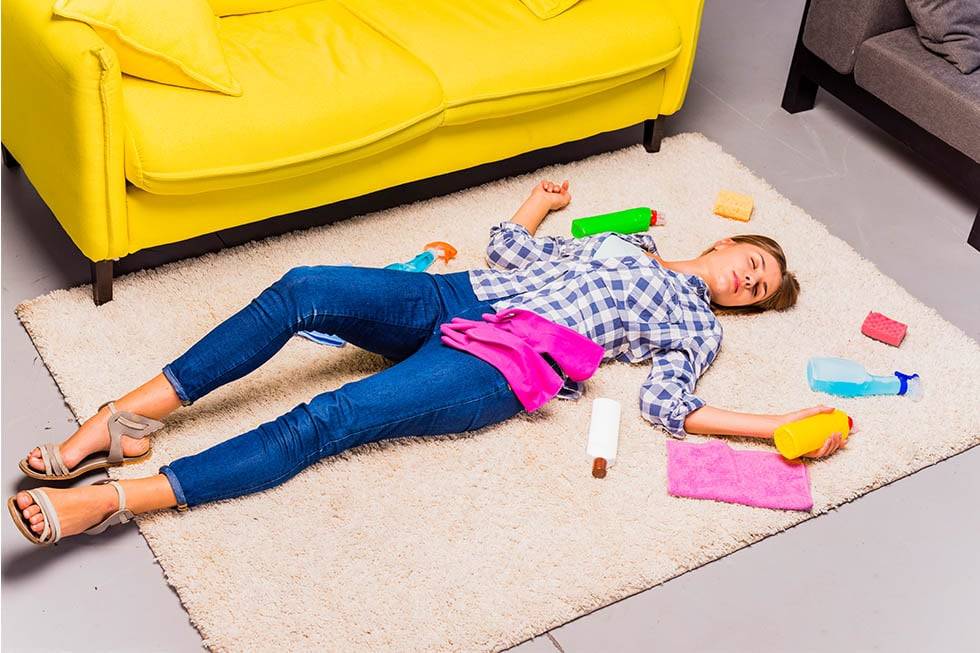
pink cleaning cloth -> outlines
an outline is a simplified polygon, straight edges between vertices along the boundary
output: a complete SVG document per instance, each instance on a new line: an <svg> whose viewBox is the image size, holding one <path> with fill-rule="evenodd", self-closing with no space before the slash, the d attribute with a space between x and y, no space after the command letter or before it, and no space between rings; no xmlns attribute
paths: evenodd
<svg viewBox="0 0 980 653"><path fill-rule="evenodd" d="M766 508L809 511L813 505L807 466L801 462L787 460L777 452L737 451L718 439L700 444L683 442L672 439L667 441L668 457L668 493L673 496L714 500Z"/></svg>

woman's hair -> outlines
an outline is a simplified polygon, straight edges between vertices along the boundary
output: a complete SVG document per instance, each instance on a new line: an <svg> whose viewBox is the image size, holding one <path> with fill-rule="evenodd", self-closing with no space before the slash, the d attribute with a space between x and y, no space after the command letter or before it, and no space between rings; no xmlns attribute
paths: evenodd
<svg viewBox="0 0 980 653"><path fill-rule="evenodd" d="M750 305L731 307L722 306L712 302L712 306L718 310L730 314L740 314L757 313L769 310L785 310L795 305L799 294L799 283L794 274L787 270L785 255L780 245L769 237L758 235L737 235L730 237L734 242L755 245L772 255L779 265L781 274L781 280L778 288L770 297L764 300ZM701 255L714 251L714 246L703 251Z"/></svg>

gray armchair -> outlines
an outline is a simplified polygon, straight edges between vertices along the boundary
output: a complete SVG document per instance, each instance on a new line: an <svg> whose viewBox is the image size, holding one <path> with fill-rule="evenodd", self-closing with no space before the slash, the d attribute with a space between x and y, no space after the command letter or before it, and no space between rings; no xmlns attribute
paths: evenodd
<svg viewBox="0 0 980 653"><path fill-rule="evenodd" d="M828 91L909 147L963 188L970 197L980 206L980 69L967 75L922 45L904 0L808 0L805 10L781 106L790 113L812 109L818 88ZM980 214L979 210L967 242L980 251Z"/></svg>

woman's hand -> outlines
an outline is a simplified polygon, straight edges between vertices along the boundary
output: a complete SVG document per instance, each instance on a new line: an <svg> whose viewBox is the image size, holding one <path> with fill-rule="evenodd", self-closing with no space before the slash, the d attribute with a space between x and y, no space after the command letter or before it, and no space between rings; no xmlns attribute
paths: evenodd
<svg viewBox="0 0 980 653"><path fill-rule="evenodd" d="M572 199L568 191L569 183L567 179L562 184L558 184L549 180L544 180L532 190L531 198L539 198L550 211L560 210L569 204Z"/></svg>
<svg viewBox="0 0 980 653"><path fill-rule="evenodd" d="M835 432L828 437L819 449L803 454L803 457L814 458L821 458L832 454L846 445L846 441L841 433ZM834 412L835 408L822 405L813 407L780 415L780 425L787 423L796 421L819 414Z"/></svg>

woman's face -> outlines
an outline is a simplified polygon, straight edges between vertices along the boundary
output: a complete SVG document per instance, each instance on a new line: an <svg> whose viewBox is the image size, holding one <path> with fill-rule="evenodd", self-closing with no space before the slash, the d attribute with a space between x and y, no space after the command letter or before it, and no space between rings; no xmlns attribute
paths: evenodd
<svg viewBox="0 0 980 653"><path fill-rule="evenodd" d="M746 243L737 243L729 238L715 243L715 249L702 256L708 271L707 282L711 292L712 301L722 306L733 307L755 304L769 298L777 291L782 276L777 262L771 254L758 246Z"/></svg>

